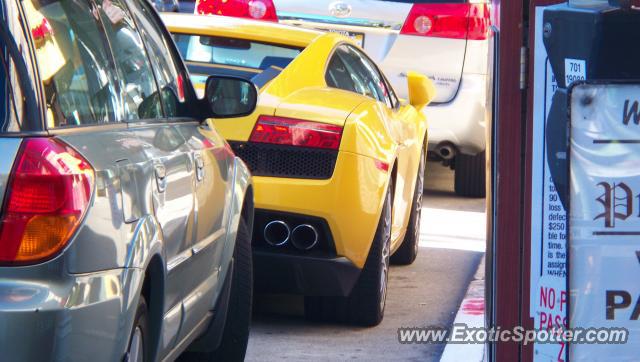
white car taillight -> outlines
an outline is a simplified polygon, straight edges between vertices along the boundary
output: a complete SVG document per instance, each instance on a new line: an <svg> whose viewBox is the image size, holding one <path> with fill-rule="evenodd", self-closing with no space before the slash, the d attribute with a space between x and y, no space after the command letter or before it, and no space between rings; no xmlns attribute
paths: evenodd
<svg viewBox="0 0 640 362"><path fill-rule="evenodd" d="M414 4L401 30L401 34L406 35L437 37L459 39L482 40L487 39L491 25L490 16L489 5L485 3L471 3L441 4Z"/></svg>
<svg viewBox="0 0 640 362"><path fill-rule="evenodd" d="M218 15L269 21L277 22L278 20L273 0L197 0L195 10L195 14L202 15Z"/></svg>

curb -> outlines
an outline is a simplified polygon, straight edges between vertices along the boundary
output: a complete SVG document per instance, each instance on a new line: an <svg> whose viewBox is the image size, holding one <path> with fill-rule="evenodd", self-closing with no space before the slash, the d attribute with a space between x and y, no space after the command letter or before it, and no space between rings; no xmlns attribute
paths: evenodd
<svg viewBox="0 0 640 362"><path fill-rule="evenodd" d="M484 299L485 283L484 276L485 260L484 255L478 267L478 268L456 315L454 324L464 324L471 328L485 328L485 306ZM474 361L483 361L485 352L485 344L447 344L439 361L443 362Z"/></svg>

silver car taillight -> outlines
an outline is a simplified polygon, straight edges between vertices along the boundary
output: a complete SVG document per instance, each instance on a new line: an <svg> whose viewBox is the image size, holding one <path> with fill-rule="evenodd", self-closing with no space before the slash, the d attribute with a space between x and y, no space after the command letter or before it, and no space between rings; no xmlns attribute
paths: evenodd
<svg viewBox="0 0 640 362"><path fill-rule="evenodd" d="M54 256L65 247L78 228L89 206L95 179L94 170L86 160L73 149L61 141L53 138L27 138L23 142L18 153L9 179L0 222L0 264L24 264L40 262Z"/></svg>

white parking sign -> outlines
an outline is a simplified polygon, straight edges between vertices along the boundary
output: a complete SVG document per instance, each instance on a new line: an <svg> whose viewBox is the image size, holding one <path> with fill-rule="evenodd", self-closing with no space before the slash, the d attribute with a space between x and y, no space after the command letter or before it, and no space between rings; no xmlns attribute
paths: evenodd
<svg viewBox="0 0 640 362"><path fill-rule="evenodd" d="M622 84L579 84L573 88L570 101L571 109L570 168L569 254L570 328L626 328L630 334L626 344L570 344L570 360L606 360L614 356L618 360L637 360L640 347L640 284L637 279L640 272L640 166L640 85Z"/></svg>

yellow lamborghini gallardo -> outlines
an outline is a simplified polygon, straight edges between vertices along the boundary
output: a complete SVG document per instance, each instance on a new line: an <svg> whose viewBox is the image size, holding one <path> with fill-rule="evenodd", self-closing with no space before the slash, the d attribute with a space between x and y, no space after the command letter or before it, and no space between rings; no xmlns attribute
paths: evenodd
<svg viewBox="0 0 640 362"><path fill-rule="evenodd" d="M189 69L196 88L203 89L208 75L250 78L259 90L258 108L252 113L240 118L211 120L216 129L224 136L236 154L246 162L254 176L256 210L253 234L254 265L257 290L279 293L301 294L305 296L305 313L309 319L336 320L371 326L381 322L384 312L389 263L411 264L418 253L420 221L427 138L427 123L422 111L434 96L435 90L430 80L416 73L407 72L410 100L400 100L377 65L350 39L337 34L315 32L272 23L217 16L165 15L164 19ZM215 85L219 97L229 96L222 81Z"/></svg>

